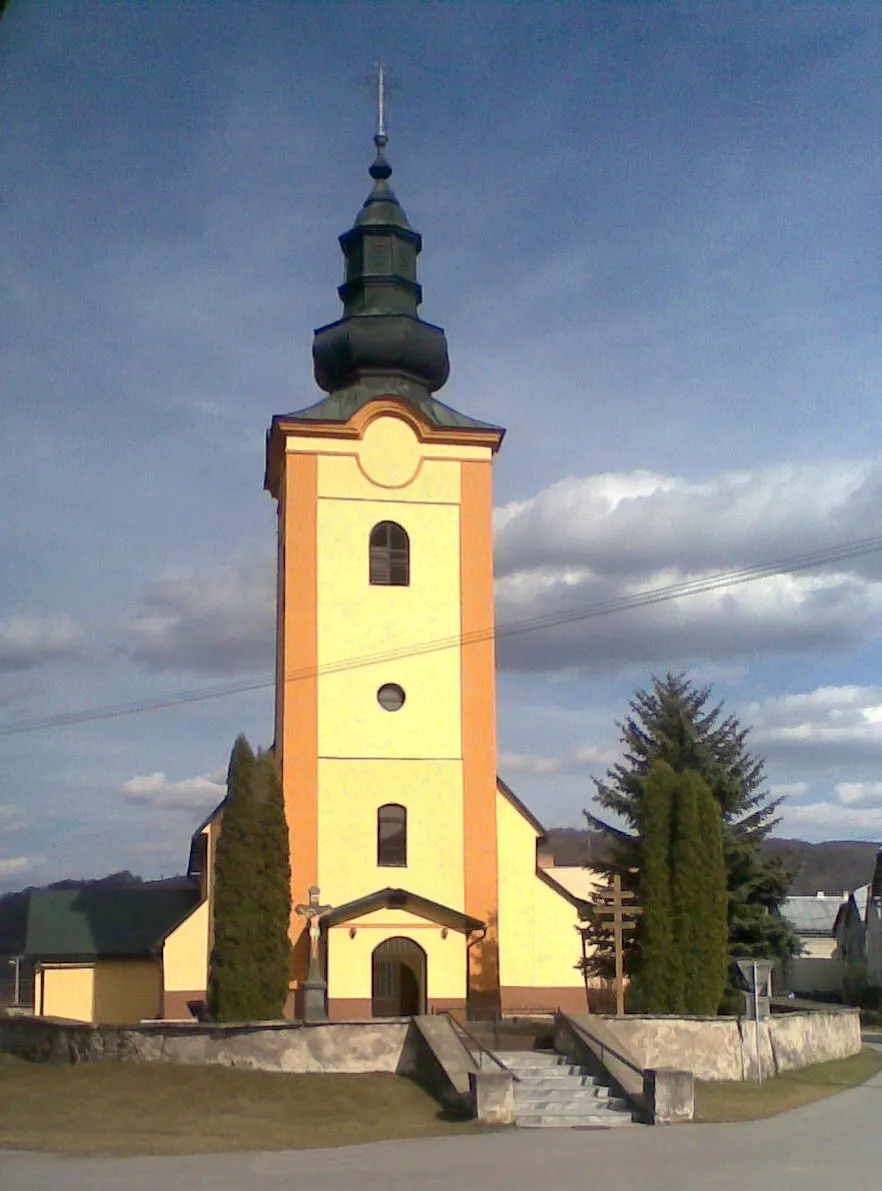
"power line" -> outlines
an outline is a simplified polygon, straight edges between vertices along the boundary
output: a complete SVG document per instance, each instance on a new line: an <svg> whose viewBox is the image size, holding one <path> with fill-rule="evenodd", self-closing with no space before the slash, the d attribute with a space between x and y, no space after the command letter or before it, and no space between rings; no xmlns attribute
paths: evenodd
<svg viewBox="0 0 882 1191"><path fill-rule="evenodd" d="M559 612L521 619L498 626L450 636L419 644L286 672L285 683L293 682L440 651L562 626L617 613L729 588L766 578L800 572L882 551L882 536L872 536L809 553L805 553L644 591ZM274 676L266 675L230 683L169 694L154 700L142 700L103 707L66 712L0 725L0 737L100 721L176 707L268 688L274 685Z"/></svg>

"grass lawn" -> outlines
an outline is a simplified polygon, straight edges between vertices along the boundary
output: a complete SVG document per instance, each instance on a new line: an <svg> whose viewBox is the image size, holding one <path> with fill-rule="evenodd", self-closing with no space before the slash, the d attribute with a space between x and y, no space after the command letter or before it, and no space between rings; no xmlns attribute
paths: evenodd
<svg viewBox="0 0 882 1191"><path fill-rule="evenodd" d="M200 1067L106 1063L57 1066L34 1064L0 1055L0 1147L95 1155L174 1154L260 1149L271 1150L347 1145L387 1139L453 1134L468 1136L479 1131L475 1123L446 1120L438 1103L412 1081L391 1075L300 1075Z"/></svg>
<svg viewBox="0 0 882 1191"><path fill-rule="evenodd" d="M816 1064L766 1080L761 1086L754 1082L695 1081L695 1120L703 1122L732 1122L752 1120L775 1115L793 1109L863 1083L882 1069L882 1053L866 1048L858 1054L845 1059Z"/></svg>

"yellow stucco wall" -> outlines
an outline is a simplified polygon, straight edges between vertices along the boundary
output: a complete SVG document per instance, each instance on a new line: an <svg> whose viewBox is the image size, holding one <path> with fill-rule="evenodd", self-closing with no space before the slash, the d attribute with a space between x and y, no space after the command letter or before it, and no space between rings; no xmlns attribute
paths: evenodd
<svg viewBox="0 0 882 1191"><path fill-rule="evenodd" d="M161 1012L161 967L158 959L127 960L98 960L95 967L94 1018L96 1022L110 1024L127 1024L158 1017Z"/></svg>
<svg viewBox="0 0 882 1191"><path fill-rule="evenodd" d="M460 764L450 761L376 761L322 760L319 767L319 882L324 900L337 906L379 889L402 887L457 910L463 905L462 794ZM408 809L407 867L377 866L376 828L378 807L386 803L399 803Z"/></svg>
<svg viewBox="0 0 882 1191"><path fill-rule="evenodd" d="M412 428L392 415L371 421L363 442L333 443L333 452L319 458L317 532L318 667L318 880L324 900L336 906L386 886L401 886L449 906L463 907L462 775L461 754L459 538L460 458L471 451L420 444ZM410 539L410 582L407 588L369 585L369 537L372 526L385 519L403 524ZM408 864L402 868L377 867L376 840L377 809L385 803L401 803L408 811ZM375 693L383 682L397 682L406 692L404 708L391 714L379 706ZM351 667L346 662L376 655L391 655L376 663ZM448 648L419 652L427 643L449 641ZM361 996L332 985L332 996ZM370 962L360 981L370 982Z"/></svg>
<svg viewBox="0 0 882 1191"><path fill-rule="evenodd" d="M201 903L179 926L167 936L163 948L163 979L166 992L182 991L197 992L207 989L209 949L209 904L207 900Z"/></svg>
<svg viewBox="0 0 882 1191"><path fill-rule="evenodd" d="M417 472L401 487L382 487L374 483L367 474L357 455L339 455L335 454L321 457L318 472L318 498L365 500L383 499L392 503L411 503L418 502L457 505L460 499L460 472L456 459L429 458L423 457L419 460ZM373 425L382 425L382 419Z"/></svg>
<svg viewBox="0 0 882 1191"><path fill-rule="evenodd" d="M582 975L575 967L581 956L581 942L576 928L578 916L574 906L542 881L536 874L536 830L503 794L499 793L497 799L497 819L499 862L499 936L500 982L503 987L544 988L584 987Z"/></svg>
<svg viewBox="0 0 882 1191"><path fill-rule="evenodd" d="M41 967L38 979L41 985L42 997L37 996L37 1009L42 1005L42 1015L86 1022L93 1022L94 990L94 964L57 965L48 964Z"/></svg>
<svg viewBox="0 0 882 1191"><path fill-rule="evenodd" d="M460 545L461 462L491 461L491 446L424 442L405 418L385 411L365 424L362 439L290 433L285 444L290 472L304 471L302 508L315 498L315 587L308 581L312 570L289 574L294 557L309 559L313 532L309 515L303 518L304 545L293 536L279 548L285 570L279 638L282 656L293 656L289 643L301 641L304 671L318 670L316 702L318 771L312 778L309 754L296 761L296 722L276 729L285 744L282 759L286 805L292 832L292 885L296 901L304 901L307 883L318 882L324 902L337 906L384 887L398 886L457 909L464 908L463 771ZM406 587L369 585L369 534L374 525L386 519L403 524L410 538L410 584ZM362 935L377 933L370 928L329 957L329 990L331 998L369 998L372 948L396 930L374 937L369 948ZM376 818L379 805L399 802L408 810L408 864L400 869L376 865ZM429 956L430 997L464 997L465 940L452 930L438 954ZM399 683L407 693L403 709L390 713L379 706L376 695L382 683ZM315 661L303 643L315 617ZM456 979L442 976L452 953L456 958ZM303 457L316 457L314 489ZM307 741L312 703L301 716ZM295 919L291 936L298 937L301 919ZM439 947L440 928L428 931Z"/></svg>
<svg viewBox="0 0 882 1191"><path fill-rule="evenodd" d="M390 909L375 911L355 921L331 928L328 933L328 982L330 995L335 998L353 998L369 1000L372 994L372 955L377 946L388 938L403 937L413 940L426 952L427 993L428 999L463 1000L466 994L466 953L464 936L453 930L448 930L446 938L442 938L442 927L404 911ZM350 938L350 928L355 928L355 936Z"/></svg>
<svg viewBox="0 0 882 1191"><path fill-rule="evenodd" d="M320 757L459 757L461 753L460 684L459 512L455 506L411 504L405 507L384 501L318 500L318 719ZM385 520L400 521L410 537L411 581L407 587L371 586L368 581L369 535L374 525ZM405 689L406 701L401 711L391 713L381 708L375 696L379 686L391 681ZM448 643L448 647L425 652L426 644ZM364 660L378 655L382 660L364 665Z"/></svg>

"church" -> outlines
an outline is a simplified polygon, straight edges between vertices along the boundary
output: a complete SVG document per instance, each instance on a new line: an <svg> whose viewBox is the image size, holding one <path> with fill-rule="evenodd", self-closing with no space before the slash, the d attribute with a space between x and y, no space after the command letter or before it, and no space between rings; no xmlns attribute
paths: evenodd
<svg viewBox="0 0 882 1191"><path fill-rule="evenodd" d="M289 831L292 880L292 975L287 1013L347 1020L451 1010L476 1016L531 1010L585 1012L587 998L578 921L592 884L589 871L548 867L540 851L545 829L497 774L492 515L493 465L505 432L439 400L450 370L445 332L418 316L422 297L416 266L422 243L391 187L386 133L380 125L369 193L352 227L338 238L344 259L341 317L314 332L314 377L323 396L303 410L274 416L267 434L265 488L276 503L278 523L275 737ZM199 894L162 928L138 960L153 990L136 1001L139 1017L181 1017L205 995L211 943L211 870L223 803L194 835L189 876ZM67 1017L64 985L79 966L79 1019L95 1020L98 985L139 987L123 938L116 954L63 953L64 926L44 899L36 921L57 946L49 953L36 932L27 949L39 962L40 1011ZM130 995L104 993L119 1021L136 1010Z"/></svg>

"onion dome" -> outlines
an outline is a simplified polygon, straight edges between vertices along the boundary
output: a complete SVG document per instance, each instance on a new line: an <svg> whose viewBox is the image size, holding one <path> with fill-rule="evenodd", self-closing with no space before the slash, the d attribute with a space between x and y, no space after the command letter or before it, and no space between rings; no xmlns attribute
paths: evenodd
<svg viewBox="0 0 882 1191"><path fill-rule="evenodd" d="M358 388L423 397L443 387L450 370L444 330L420 319L417 312L423 294L417 280L416 259L422 247L421 236L413 230L389 183L392 170L384 154L388 138L382 130L375 135L376 157L369 170L374 185L351 229L338 238L345 258L345 282L337 289L343 305L343 316L337 321L316 330L313 345L314 373L318 386L329 394Z"/></svg>

